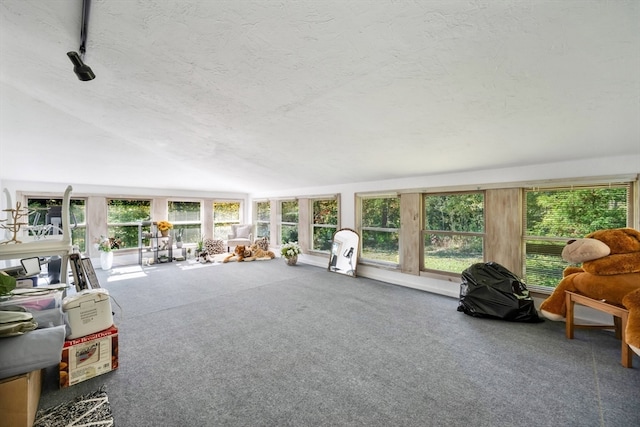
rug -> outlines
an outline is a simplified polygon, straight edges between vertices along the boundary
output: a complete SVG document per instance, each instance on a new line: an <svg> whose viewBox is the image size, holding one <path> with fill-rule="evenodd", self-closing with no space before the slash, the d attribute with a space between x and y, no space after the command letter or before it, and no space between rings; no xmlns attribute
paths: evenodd
<svg viewBox="0 0 640 427"><path fill-rule="evenodd" d="M73 401L61 404L45 410L39 410L37 414L33 427L58 427L89 426L113 426L114 422L107 394L103 385L101 388L94 392L84 395L76 397Z"/></svg>

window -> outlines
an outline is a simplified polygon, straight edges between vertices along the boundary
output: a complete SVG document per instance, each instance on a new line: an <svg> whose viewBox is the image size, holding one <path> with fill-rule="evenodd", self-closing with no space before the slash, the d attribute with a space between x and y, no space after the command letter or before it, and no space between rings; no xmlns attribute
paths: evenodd
<svg viewBox="0 0 640 427"><path fill-rule="evenodd" d="M555 287L562 278L562 272L568 265L561 257L561 253L567 241L572 238L581 238L590 233L600 229L628 227L628 207L631 203L630 184L615 185L545 189L531 189L525 191L524 207L525 221L524 252L525 280L528 286L549 288Z"/></svg>
<svg viewBox="0 0 640 427"><path fill-rule="evenodd" d="M240 224L240 209L241 205L240 202L213 202L213 215L214 239L228 240L228 236L231 232L231 225L236 224Z"/></svg>
<svg viewBox="0 0 640 427"><path fill-rule="evenodd" d="M270 240L270 201L264 201L255 203L256 217L256 237L259 238L266 237Z"/></svg>
<svg viewBox="0 0 640 427"><path fill-rule="evenodd" d="M280 204L280 242L284 243L292 241L298 241L298 202L294 200L295 201L281 201Z"/></svg>
<svg viewBox="0 0 640 427"><path fill-rule="evenodd" d="M109 238L115 238L119 245L117 249L130 248L136 248L138 245L138 222L150 220L151 216L151 200L111 199L107 201L107 226Z"/></svg>
<svg viewBox="0 0 640 427"><path fill-rule="evenodd" d="M424 223L423 238L424 250L423 269L436 270L459 274L471 265L475 263L483 262L484 226L484 194L480 192L472 193L442 194L430 194L424 195Z"/></svg>
<svg viewBox="0 0 640 427"><path fill-rule="evenodd" d="M180 237L181 241L185 243L197 243L201 238L202 233L201 228L201 202L173 201L168 201L168 220L174 225L173 232L176 238Z"/></svg>
<svg viewBox="0 0 640 427"><path fill-rule="evenodd" d="M312 250L330 253L333 235L337 230L338 220L338 202L336 198L330 199L317 199L312 201L313 218L312 229Z"/></svg>
<svg viewBox="0 0 640 427"><path fill-rule="evenodd" d="M362 249L361 258L366 260L399 264L399 240L400 218L400 199L396 196L391 197L380 197L362 198L360 203L361 213L361 233Z"/></svg>
<svg viewBox="0 0 640 427"><path fill-rule="evenodd" d="M27 199L29 215L28 220L29 226L31 227L29 231L30 235L37 235L41 233L52 234L59 234L61 231L56 224L61 225L54 219L52 222L51 217L61 217L61 213L62 199L53 199L32 197ZM77 246L81 252L86 251L86 204L84 199L70 199L70 216L72 244ZM45 227L51 223L52 227Z"/></svg>

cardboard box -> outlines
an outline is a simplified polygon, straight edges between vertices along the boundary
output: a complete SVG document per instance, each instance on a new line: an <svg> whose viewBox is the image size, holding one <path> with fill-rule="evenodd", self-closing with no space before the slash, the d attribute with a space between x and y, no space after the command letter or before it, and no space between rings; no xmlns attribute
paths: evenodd
<svg viewBox="0 0 640 427"><path fill-rule="evenodd" d="M66 313L69 325L71 331L67 338L72 339L86 336L109 328L113 323L113 318L112 314L109 294L106 289L98 288L100 289L90 289L81 291L76 294L66 297L62 302L63 311Z"/></svg>
<svg viewBox="0 0 640 427"><path fill-rule="evenodd" d="M31 372L24 374L0 380L0 415L0 427L30 427L34 424L35 416L39 402L42 386L42 370L36 370Z"/></svg>
<svg viewBox="0 0 640 427"><path fill-rule="evenodd" d="M65 341L63 348L61 361L59 367L59 380L60 388L68 387L89 379L106 373L114 370L118 368L118 329L113 325L109 328L99 332L82 337Z"/></svg>

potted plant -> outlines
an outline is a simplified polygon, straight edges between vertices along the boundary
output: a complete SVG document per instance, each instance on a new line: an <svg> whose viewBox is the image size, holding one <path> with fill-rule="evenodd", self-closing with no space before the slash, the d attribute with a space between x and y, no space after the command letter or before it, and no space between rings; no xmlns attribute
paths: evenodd
<svg viewBox="0 0 640 427"><path fill-rule="evenodd" d="M163 220L164 221L160 221L157 223L157 227L160 232L162 237L167 237L168 235L169 230L173 228L173 226L170 222Z"/></svg>
<svg viewBox="0 0 640 427"><path fill-rule="evenodd" d="M112 244L112 239L108 238L104 236L99 236L101 237L95 240L95 245L100 253L100 258L101 268L104 270L108 270L112 268L113 259Z"/></svg>
<svg viewBox="0 0 640 427"><path fill-rule="evenodd" d="M179 228L181 229L178 229L175 235L176 243L176 247L178 248L182 248L183 244L182 237L184 229L183 228Z"/></svg>
<svg viewBox="0 0 640 427"><path fill-rule="evenodd" d="M301 247L299 246L297 242L288 242L281 246L280 252L282 256L286 261L288 265L294 265L297 263L298 255L302 253Z"/></svg>

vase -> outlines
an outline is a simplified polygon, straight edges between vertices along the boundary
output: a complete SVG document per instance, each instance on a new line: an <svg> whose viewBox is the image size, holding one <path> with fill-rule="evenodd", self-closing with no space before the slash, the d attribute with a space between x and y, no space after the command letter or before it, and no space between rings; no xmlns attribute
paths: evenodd
<svg viewBox="0 0 640 427"><path fill-rule="evenodd" d="M287 265L291 266L296 265L298 259L297 255L294 255L294 256L286 258L285 257Z"/></svg>
<svg viewBox="0 0 640 427"><path fill-rule="evenodd" d="M100 261L102 270L109 270L112 268L113 260L113 256L114 256L112 251L108 251L110 252L101 252L100 255Z"/></svg>
<svg viewBox="0 0 640 427"><path fill-rule="evenodd" d="M169 230L160 230L161 236L162 237L168 237L169 233Z"/></svg>

